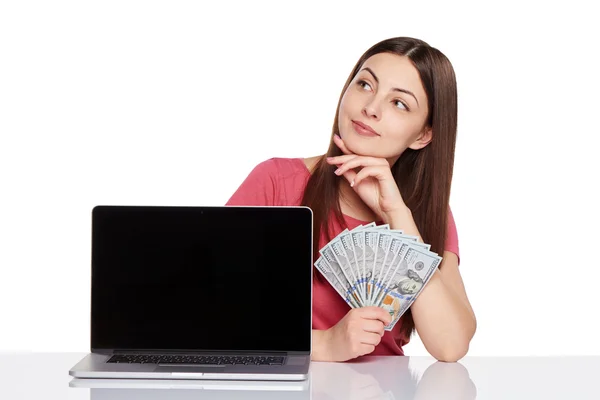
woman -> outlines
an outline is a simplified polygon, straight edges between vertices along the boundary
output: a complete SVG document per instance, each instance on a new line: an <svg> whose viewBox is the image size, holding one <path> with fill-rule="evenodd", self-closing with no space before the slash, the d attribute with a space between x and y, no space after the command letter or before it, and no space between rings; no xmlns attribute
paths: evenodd
<svg viewBox="0 0 600 400"><path fill-rule="evenodd" d="M456 80L451 64L441 52L420 40L400 36L377 43L365 52L353 69L342 91L335 116L331 141L327 154L308 158L272 158L257 165L229 200L227 205L304 205L312 208L314 217L315 261L319 255L317 251L343 230L373 222L386 224L431 245L430 250L443 256L443 261L412 305L392 331L383 331L390 321L390 314L381 307L350 308L323 276L315 271L313 286L313 360L344 361L365 355L403 355L403 347L416 329L428 352L438 360L452 362L464 357L476 329L476 320L465 291L460 273L457 232L449 204L456 138L457 112Z"/></svg>

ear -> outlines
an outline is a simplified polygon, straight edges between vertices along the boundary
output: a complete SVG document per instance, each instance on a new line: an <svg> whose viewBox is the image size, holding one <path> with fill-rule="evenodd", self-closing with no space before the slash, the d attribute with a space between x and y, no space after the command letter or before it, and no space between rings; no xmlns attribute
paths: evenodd
<svg viewBox="0 0 600 400"><path fill-rule="evenodd" d="M424 129L419 135L415 141L409 145L409 149L410 148L414 150L418 150L423 148L428 145L431 141L433 136L432 129L432 128L428 126L424 128Z"/></svg>

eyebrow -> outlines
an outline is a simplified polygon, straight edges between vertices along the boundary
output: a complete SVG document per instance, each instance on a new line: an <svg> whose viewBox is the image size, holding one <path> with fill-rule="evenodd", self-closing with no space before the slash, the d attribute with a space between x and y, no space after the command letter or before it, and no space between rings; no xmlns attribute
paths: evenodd
<svg viewBox="0 0 600 400"><path fill-rule="evenodd" d="M392 88L393 91L396 91L405 93L412 96L415 100L417 104L418 105L419 105L418 101L415 95L410 91L405 89L399 88ZM378 78L375 74L369 67L366 67L361 70L365 70L369 72L373 77L378 84L379 82Z"/></svg>

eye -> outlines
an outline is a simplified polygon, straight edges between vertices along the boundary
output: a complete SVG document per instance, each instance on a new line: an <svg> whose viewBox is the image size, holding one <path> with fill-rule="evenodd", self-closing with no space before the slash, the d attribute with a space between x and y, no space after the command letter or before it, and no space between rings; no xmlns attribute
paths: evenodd
<svg viewBox="0 0 600 400"><path fill-rule="evenodd" d="M401 101L399 100L394 100L393 102L396 107L409 111L409 109L407 105Z"/></svg>
<svg viewBox="0 0 600 400"><path fill-rule="evenodd" d="M371 86L365 81L363 80L361 80L357 82L357 85L364 89L369 90L371 90Z"/></svg>

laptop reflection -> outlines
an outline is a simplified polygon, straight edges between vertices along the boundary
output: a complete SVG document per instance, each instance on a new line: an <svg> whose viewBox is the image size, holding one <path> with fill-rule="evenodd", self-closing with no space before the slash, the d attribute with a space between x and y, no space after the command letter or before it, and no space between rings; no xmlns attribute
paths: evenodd
<svg viewBox="0 0 600 400"><path fill-rule="evenodd" d="M229 381L221 380L217 381L179 380L152 380L130 379L84 379L74 378L68 385L73 388L90 388L90 400L132 400L136 399L153 400L191 400L206 399L215 400L228 399L235 400L239 399L290 400L311 400L310 380L298 381Z"/></svg>

